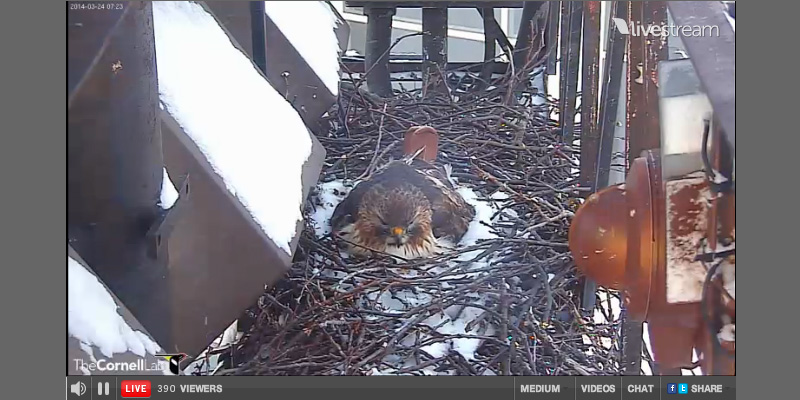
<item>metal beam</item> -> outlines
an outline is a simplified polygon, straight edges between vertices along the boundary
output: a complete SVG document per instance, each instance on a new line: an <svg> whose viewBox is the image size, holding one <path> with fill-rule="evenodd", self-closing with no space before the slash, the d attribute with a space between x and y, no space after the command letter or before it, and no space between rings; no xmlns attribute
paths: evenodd
<svg viewBox="0 0 800 400"><path fill-rule="evenodd" d="M718 28L719 36L711 35L685 35L678 29L682 41L713 108L715 116L722 126L724 132L733 154L735 154L735 33L725 15L725 6L719 2L685 1L687 2L668 2L667 6L676 26L705 26Z"/></svg>
<svg viewBox="0 0 800 400"><path fill-rule="evenodd" d="M524 68L538 49L544 40L543 36L544 26L543 22L547 20L546 18L535 20L536 15L539 10L549 2L542 1L526 1L522 13L519 28L517 34L517 40L515 44L513 59L515 70L519 71ZM537 32L533 32L534 28L536 28Z"/></svg>
<svg viewBox="0 0 800 400"><path fill-rule="evenodd" d="M562 135L564 142L571 145L573 140L575 124L574 119L576 111L577 81L580 66L579 59L581 28L583 9L583 3L568 1L562 2L561 17L561 54L560 85L559 108L560 112L559 121L562 131Z"/></svg>
<svg viewBox="0 0 800 400"><path fill-rule="evenodd" d="M588 1L586 5L583 27L583 37L581 109L580 172L579 180L581 187L590 187L594 191L594 183L597 172L597 166L600 141L600 136L598 128L598 105L599 71L600 19L600 1ZM584 315L591 315L596 305L596 299L597 283L589 279L585 279L581 301ZM591 192L584 192L587 197Z"/></svg>
<svg viewBox="0 0 800 400"><path fill-rule="evenodd" d="M584 19L583 36L581 110L580 183L581 187L590 187L594 191L594 183L597 170L598 155L600 143L600 133L598 129L598 107L599 79L600 17L600 1L587 1Z"/></svg>
<svg viewBox="0 0 800 400"><path fill-rule="evenodd" d="M614 135L617 128L617 117L621 94L627 36L623 35L616 29L612 29L609 33L607 43L603 82L602 98L599 107L599 121L600 139L595 179L592 186L596 191L609 185L610 173L612 160ZM629 13L626 2L620 1L612 2L608 25L613 26L612 18L619 18L627 21Z"/></svg>
<svg viewBox="0 0 800 400"><path fill-rule="evenodd" d="M108 44L100 49L91 45L70 50L71 59L88 60L97 58L97 62L75 94L68 112L68 208L68 239L73 247L158 341L166 346L171 336L170 327L171 309L165 306L170 295L168 260L165 256L154 258L148 252L152 244L148 241L147 232L160 218L162 211L157 204L162 183L163 167L161 133L158 123L158 94L152 9L152 3L138 1L126 3L127 11L108 39ZM115 18L116 14L91 11L70 10L71 20L87 28L69 31L69 42L79 42ZM162 237L161 244L166 246L167 238Z"/></svg>
<svg viewBox="0 0 800 400"><path fill-rule="evenodd" d="M395 9L391 8L366 7L364 11L368 17L366 38L365 55L365 71L370 71L367 77L367 84L370 91L381 96L388 97L392 95L392 89L388 66L392 27L392 18L395 13Z"/></svg>
<svg viewBox="0 0 800 400"><path fill-rule="evenodd" d="M422 28L425 33L422 39L423 53L423 93L426 94L434 92L447 93L447 86L443 75L446 69L447 59L447 43L448 9L443 7L425 8L422 11Z"/></svg>
<svg viewBox="0 0 800 400"><path fill-rule="evenodd" d="M548 60L546 66L546 75L555 75L558 56L558 39L560 12L561 6L559 1L551 1L549 5L547 25L545 31L546 49L548 53Z"/></svg>

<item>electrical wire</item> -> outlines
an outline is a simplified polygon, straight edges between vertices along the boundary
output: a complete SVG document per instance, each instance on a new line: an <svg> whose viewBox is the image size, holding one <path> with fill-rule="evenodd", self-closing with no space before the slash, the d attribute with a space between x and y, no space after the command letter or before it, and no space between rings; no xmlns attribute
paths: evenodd
<svg viewBox="0 0 800 400"><path fill-rule="evenodd" d="M726 350L722 348L720 343L716 335L717 331L714 326L714 321L709 317L708 290L715 275L724 260L720 260L707 269L707 273L702 287L701 298L701 315L706 325L713 350L713 354L723 354L727 357L735 360L735 355L731 354ZM704 267L707 267L705 262L701 261Z"/></svg>

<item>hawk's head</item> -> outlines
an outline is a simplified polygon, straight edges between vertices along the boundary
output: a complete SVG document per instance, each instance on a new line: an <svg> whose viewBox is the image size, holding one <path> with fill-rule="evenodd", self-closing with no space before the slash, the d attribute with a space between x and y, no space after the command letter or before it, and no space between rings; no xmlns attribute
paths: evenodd
<svg viewBox="0 0 800 400"><path fill-rule="evenodd" d="M360 243L367 247L405 258L410 258L422 256L430 256L435 248L435 239L432 233L431 224L432 213L430 203L419 189L410 185L402 185L391 187L386 187L377 183L366 192L360 205L354 227L354 233Z"/></svg>

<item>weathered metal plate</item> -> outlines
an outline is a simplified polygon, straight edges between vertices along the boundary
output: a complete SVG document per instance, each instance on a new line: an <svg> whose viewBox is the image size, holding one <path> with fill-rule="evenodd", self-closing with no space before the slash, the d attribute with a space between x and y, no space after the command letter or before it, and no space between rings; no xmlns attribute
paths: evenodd
<svg viewBox="0 0 800 400"><path fill-rule="evenodd" d="M173 294L169 306L172 311L171 327L174 333L174 349L193 355L197 354L221 334L242 311L255 303L267 285L281 278L290 265L291 258L268 238L252 219L249 213L231 193L203 154L167 112L162 111L163 145L166 165L171 176L191 176L191 200L184 205L183 218L175 227L169 242L170 283ZM325 157L325 151L319 142L312 136L313 145L312 154L303 169L303 193L304 199L316 183ZM290 245L293 250L296 246L304 223L298 221L297 234Z"/></svg>
<svg viewBox="0 0 800 400"><path fill-rule="evenodd" d="M682 179L669 180L665 184L667 229L666 252L666 298L668 303L687 303L700 301L706 271L702 263L694 260L699 251L700 245L707 229L707 217L709 210L709 204L707 200L711 195L704 174L698 173Z"/></svg>
<svg viewBox="0 0 800 400"><path fill-rule="evenodd" d="M229 35L235 39L241 50L245 52L251 60L254 60L254 44L253 31L254 25L251 14L250 1L205 1L206 8L212 13Z"/></svg>
<svg viewBox="0 0 800 400"><path fill-rule="evenodd" d="M67 2L68 15L67 26L67 43L69 50L67 57L68 66L67 70L68 82L67 86L68 102L72 103L72 99L82 83L99 60L96 56L102 53L110 42L110 35L122 20L124 15L131 9L130 4L118 3L114 4L124 4L123 7L100 11L82 7L81 2Z"/></svg>
<svg viewBox="0 0 800 400"><path fill-rule="evenodd" d="M251 58L255 64L260 66L259 58L261 54L265 55L266 76L272 85L280 93L285 96L300 114L307 126L315 133L320 133L323 128L319 125L321 116L334 104L336 97L325 85L290 42L264 12L263 7L259 8L260 15L254 16L250 1L205 1L205 6L215 17L226 32L234 39L235 45ZM340 21L335 30L342 54L347 47L349 38L349 25L334 8L330 8ZM265 43L265 48L259 47Z"/></svg>

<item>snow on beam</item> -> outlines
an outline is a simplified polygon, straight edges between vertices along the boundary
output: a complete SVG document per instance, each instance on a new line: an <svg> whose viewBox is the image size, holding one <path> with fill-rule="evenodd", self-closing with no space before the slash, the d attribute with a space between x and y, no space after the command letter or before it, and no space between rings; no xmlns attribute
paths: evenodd
<svg viewBox="0 0 800 400"><path fill-rule="evenodd" d="M68 272L68 344L67 371L68 375L112 375L116 374L139 375L170 374L165 360L154 355L162 353L162 349L122 303L100 280L76 252L68 246L67 268Z"/></svg>
<svg viewBox="0 0 800 400"><path fill-rule="evenodd" d="M349 35L349 28L344 20L326 2L310 1L296 1L282 2L265 2L265 17L267 77L277 91L290 101L312 131L320 133L327 129L321 122L321 118L330 108L336 100L341 72L339 68L339 56L346 48ZM298 23L297 16L302 16L302 22Z"/></svg>
<svg viewBox="0 0 800 400"><path fill-rule="evenodd" d="M165 168L173 178L188 176L188 201L180 203L182 216L174 227L168 244L170 292L171 326L171 343L163 344L195 357L217 338L264 291L264 286L280 279L288 268L304 224L301 211L304 200L317 181L325 156L324 148L308 131L297 111L267 81L235 39L202 3L176 2L158 2L153 5L161 108L161 122Z"/></svg>
<svg viewBox="0 0 800 400"><path fill-rule="evenodd" d="M302 219L302 170L311 153L312 142L302 119L258 71L249 58L233 45L230 39L211 14L198 4L186 2L158 2L153 4L160 98L165 108L199 147L228 188L248 210L267 236L287 254L291 253L290 244L295 235L297 222Z"/></svg>
<svg viewBox="0 0 800 400"><path fill-rule="evenodd" d="M340 78L339 55L341 51L335 30L341 22L334 11L325 1L265 1L265 11L267 15L321 79L330 92L334 95L338 95L338 86ZM302 19L302 23L297 19L300 15Z"/></svg>

